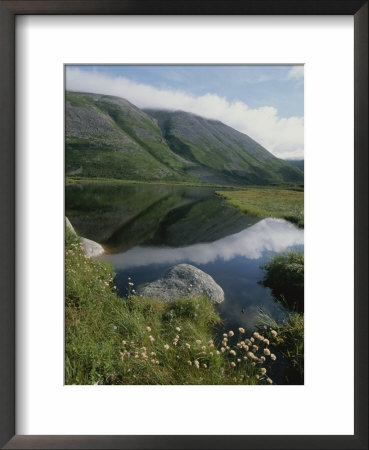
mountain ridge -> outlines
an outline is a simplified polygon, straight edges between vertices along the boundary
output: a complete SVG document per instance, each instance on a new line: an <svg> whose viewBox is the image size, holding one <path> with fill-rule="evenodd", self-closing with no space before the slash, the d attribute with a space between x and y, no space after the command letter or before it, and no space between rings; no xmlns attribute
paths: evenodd
<svg viewBox="0 0 369 450"><path fill-rule="evenodd" d="M100 94L82 93L67 91L65 104L66 110L66 174L71 176L76 175L93 178L97 177L133 180L179 182L197 182L236 185L259 184L266 184L303 181L303 174L300 169L274 156L252 138L216 120L204 118L195 114L179 110L175 111L152 109L141 109L125 99Z"/></svg>

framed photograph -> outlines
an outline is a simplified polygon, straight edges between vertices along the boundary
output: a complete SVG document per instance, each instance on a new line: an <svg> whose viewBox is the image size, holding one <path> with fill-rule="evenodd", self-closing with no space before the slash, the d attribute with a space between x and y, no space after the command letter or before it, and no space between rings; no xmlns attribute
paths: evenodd
<svg viewBox="0 0 369 450"><path fill-rule="evenodd" d="M2 176L1 376L0 441L3 448L367 448L367 408L368 134L367 130L368 6L366 1L282 2L180 3L131 4L123 1L1 1L1 166Z"/></svg>

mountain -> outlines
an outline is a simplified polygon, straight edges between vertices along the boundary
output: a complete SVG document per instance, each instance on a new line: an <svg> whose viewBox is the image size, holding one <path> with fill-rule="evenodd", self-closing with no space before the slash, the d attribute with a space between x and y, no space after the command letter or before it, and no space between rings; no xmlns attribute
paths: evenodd
<svg viewBox="0 0 369 450"><path fill-rule="evenodd" d="M298 160L291 160L287 159L284 161L286 161L290 164L296 166L294 167L298 167L303 173L304 169L304 159Z"/></svg>
<svg viewBox="0 0 369 450"><path fill-rule="evenodd" d="M205 182L234 185L249 184L262 184L303 181L303 172L287 162L277 158L248 136L235 130L219 121L209 120L193 114L181 111L141 110L125 99L97 94L66 92L66 174L72 176L115 178L128 180Z"/></svg>

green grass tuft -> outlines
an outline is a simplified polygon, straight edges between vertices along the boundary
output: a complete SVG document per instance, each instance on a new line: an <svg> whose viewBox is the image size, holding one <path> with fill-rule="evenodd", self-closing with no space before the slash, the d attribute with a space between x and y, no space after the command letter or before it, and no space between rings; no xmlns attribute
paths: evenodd
<svg viewBox="0 0 369 450"><path fill-rule="evenodd" d="M263 282L264 285L271 288L274 296L284 304L288 309L303 312L304 310L304 254L300 252L295 252L291 251L286 253L273 256L267 263L262 266L265 271L265 276Z"/></svg>

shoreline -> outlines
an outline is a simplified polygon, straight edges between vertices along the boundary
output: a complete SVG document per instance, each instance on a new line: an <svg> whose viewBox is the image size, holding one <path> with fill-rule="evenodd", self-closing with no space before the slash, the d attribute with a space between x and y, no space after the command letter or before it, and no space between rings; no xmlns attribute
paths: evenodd
<svg viewBox="0 0 369 450"><path fill-rule="evenodd" d="M66 176L65 179L65 186L70 186L74 184L83 183L87 184L90 183L113 184L133 184L156 185L161 185L185 187L194 187L211 188L233 190L246 190L255 188L260 189L278 189L289 190L304 191L304 187L303 183L299 183L293 184L294 183L261 185L225 185L208 183L182 182L150 181L117 179L111 178L89 178Z"/></svg>

